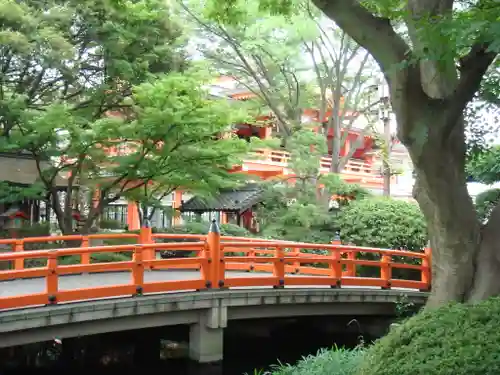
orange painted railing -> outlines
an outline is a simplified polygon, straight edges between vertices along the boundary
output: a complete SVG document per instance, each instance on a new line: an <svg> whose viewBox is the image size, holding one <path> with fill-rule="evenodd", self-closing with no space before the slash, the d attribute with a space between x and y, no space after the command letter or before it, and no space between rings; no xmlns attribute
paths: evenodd
<svg viewBox="0 0 500 375"><path fill-rule="evenodd" d="M343 173L374 178L382 178L381 169L371 163L350 159L344 168ZM287 166L290 160L290 155L287 151L282 151L266 149L261 149L253 152L252 154L260 160L273 163L280 166L285 167ZM320 160L320 168L329 171L331 166L332 158L330 157L322 157Z"/></svg>
<svg viewBox="0 0 500 375"><path fill-rule="evenodd" d="M137 296L151 293L239 287L266 286L277 288L287 286L324 286L338 288L345 286L392 288L409 288L425 291L431 288L430 270L431 256L430 251L416 252L347 246L332 244L317 244L221 236L214 222L208 235L189 235L153 234L150 228L142 228L139 234L108 234L42 237L7 240L1 240L0 243L13 245L13 252L0 253L0 262L13 261L13 269L0 271L0 281L30 278L44 278L45 290L39 293L0 297L0 310L121 296ZM120 285L111 285L65 290L59 289L60 276L89 273L129 271L131 275L130 282ZM174 270L199 270L199 276L192 279L145 282L145 273L154 270ZM24 244L30 242L81 241L81 246L51 250L23 251ZM130 260L101 263L91 263L91 253L131 253ZM128 238L138 241L134 244L107 246L88 246L91 239ZM395 278L392 271L397 268L415 270L420 274L419 280L410 280ZM166 250L195 253L192 257L180 257L168 259L157 259L156 252ZM360 277L357 273L360 266L376 267L380 270L377 277ZM65 265L59 264L58 258L70 255L81 257L79 264ZM28 268L23 265L26 259L46 259L46 265ZM225 271L262 272L262 277L248 277L241 272L232 274ZM409 264L398 261L401 257L420 260L420 264ZM377 260L361 259L357 254L380 256ZM306 253L311 249L323 251L325 255ZM184 242L157 243L158 239L173 241L178 239Z"/></svg>

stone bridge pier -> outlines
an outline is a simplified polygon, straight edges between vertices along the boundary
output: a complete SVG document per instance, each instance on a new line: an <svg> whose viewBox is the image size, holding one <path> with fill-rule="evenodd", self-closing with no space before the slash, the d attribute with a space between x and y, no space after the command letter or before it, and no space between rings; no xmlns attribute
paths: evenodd
<svg viewBox="0 0 500 375"><path fill-rule="evenodd" d="M203 363L217 362L223 359L223 344L224 330L227 326L228 319L227 310L227 306L217 306L209 309L199 315L199 321L190 326L189 339L189 358L202 364Z"/></svg>

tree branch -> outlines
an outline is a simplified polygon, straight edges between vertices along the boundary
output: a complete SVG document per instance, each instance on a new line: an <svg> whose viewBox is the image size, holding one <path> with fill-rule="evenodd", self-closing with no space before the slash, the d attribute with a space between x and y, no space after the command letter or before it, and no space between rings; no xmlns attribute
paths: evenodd
<svg viewBox="0 0 500 375"><path fill-rule="evenodd" d="M497 52L489 51L489 43L478 43L473 45L468 54L459 60L459 65L460 77L455 90L448 100L448 108L446 122L443 134L443 140L447 139L450 134L453 130L462 114L465 107L473 98L476 92L479 90L481 82L488 68L497 56Z"/></svg>
<svg viewBox="0 0 500 375"><path fill-rule="evenodd" d="M362 6L358 0L313 0L313 2L325 15L331 19L360 45L370 52L382 69L386 74L395 64L405 60L406 56L410 49L406 42L396 33L389 20L375 16Z"/></svg>

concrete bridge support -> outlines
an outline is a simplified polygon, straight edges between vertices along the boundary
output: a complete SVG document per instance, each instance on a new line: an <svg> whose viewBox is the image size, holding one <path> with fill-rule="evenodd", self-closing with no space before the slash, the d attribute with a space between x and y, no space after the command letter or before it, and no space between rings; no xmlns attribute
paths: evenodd
<svg viewBox="0 0 500 375"><path fill-rule="evenodd" d="M200 363L209 363L221 361L223 358L223 344L224 330L227 326L227 307L218 305L200 314L199 322L190 326L189 345L189 355L191 359Z"/></svg>

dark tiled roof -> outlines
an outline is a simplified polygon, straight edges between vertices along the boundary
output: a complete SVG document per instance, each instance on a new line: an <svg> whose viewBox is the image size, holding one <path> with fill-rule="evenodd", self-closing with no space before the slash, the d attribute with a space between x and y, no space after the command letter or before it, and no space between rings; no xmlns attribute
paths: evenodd
<svg viewBox="0 0 500 375"><path fill-rule="evenodd" d="M36 162L31 156L24 153L13 154L9 153L0 153L0 181L8 182L23 185L33 185L39 178L39 174ZM58 175L55 182L57 187L62 187L67 186L67 180ZM42 161L40 167L44 169L50 166L49 162Z"/></svg>
<svg viewBox="0 0 500 375"><path fill-rule="evenodd" d="M180 208L180 212L198 212L221 211L236 211L240 212L244 211L262 200L263 194L263 189L257 184L248 184L243 187L238 189L221 191L218 196L212 199L206 199L196 196L183 203Z"/></svg>

